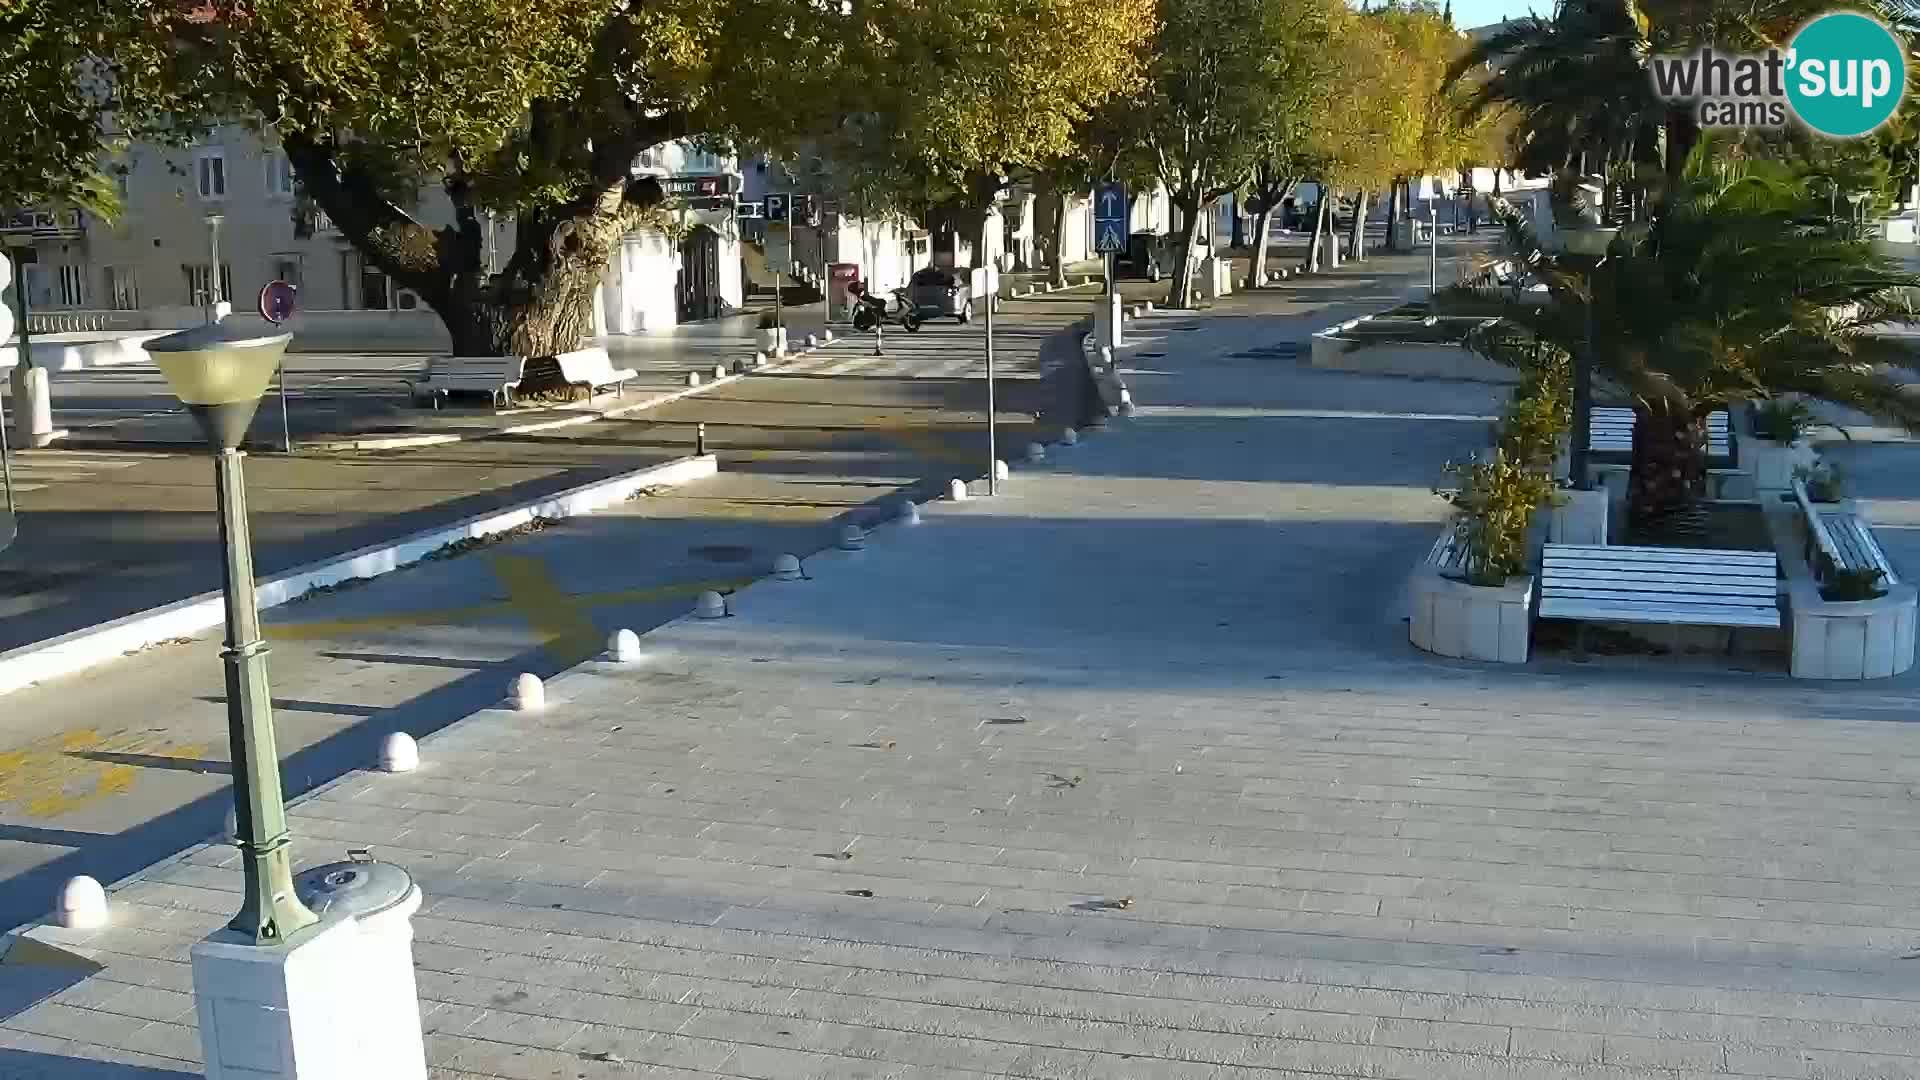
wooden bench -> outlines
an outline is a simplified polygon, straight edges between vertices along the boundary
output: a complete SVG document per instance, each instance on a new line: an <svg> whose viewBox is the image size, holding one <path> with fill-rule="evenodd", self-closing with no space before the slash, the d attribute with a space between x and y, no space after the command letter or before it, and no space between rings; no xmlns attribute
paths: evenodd
<svg viewBox="0 0 1920 1080"><path fill-rule="evenodd" d="M600 346L557 354L552 358L558 365L562 379L567 385L584 387L590 396L603 387L612 386L623 396L625 382L638 377L634 369L614 368L606 350Z"/></svg>
<svg viewBox="0 0 1920 1080"><path fill-rule="evenodd" d="M1436 568L1444 575L1452 575L1457 573L1463 568L1467 547L1459 541L1458 533L1449 528L1438 539L1430 551L1425 561Z"/></svg>
<svg viewBox="0 0 1920 1080"><path fill-rule="evenodd" d="M1778 628L1782 623L1778 594L1777 558L1774 553L1708 549L1548 544L1544 546L1538 614L1542 618L1654 624Z"/></svg>
<svg viewBox="0 0 1920 1080"><path fill-rule="evenodd" d="M1806 559L1817 581L1825 578L1826 561L1837 569L1853 571L1876 569L1882 572L1885 584L1897 584L1899 579L1892 565L1873 536L1870 526L1851 511L1840 509L1837 504L1819 504L1811 500L1802 480L1796 477L1790 489L1802 512L1807 532ZM1824 505L1832 505L1833 509L1820 509Z"/></svg>
<svg viewBox="0 0 1920 1080"><path fill-rule="evenodd" d="M517 357L434 357L424 366L420 379L409 383L411 394L416 404L430 402L436 409L450 392L487 392L492 401L503 407L512 403L513 394L526 378L526 359Z"/></svg>
<svg viewBox="0 0 1920 1080"><path fill-rule="evenodd" d="M1589 447L1591 452L1631 454L1635 414L1631 408L1609 407L1593 407L1590 414ZM1723 410L1716 410L1707 417L1707 450L1709 458L1728 459L1732 458L1732 440L1728 414Z"/></svg>

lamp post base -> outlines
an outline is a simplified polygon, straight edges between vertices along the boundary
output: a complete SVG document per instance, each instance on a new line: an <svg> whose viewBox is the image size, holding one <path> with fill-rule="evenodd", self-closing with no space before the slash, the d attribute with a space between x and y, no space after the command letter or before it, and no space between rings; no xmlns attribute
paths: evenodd
<svg viewBox="0 0 1920 1080"><path fill-rule="evenodd" d="M428 1076L411 949L411 916L421 902L417 887L402 905L373 915L332 918L294 936L290 943L261 946L243 934L222 930L192 948L192 973L206 1078L216 1080L424 1080Z"/></svg>

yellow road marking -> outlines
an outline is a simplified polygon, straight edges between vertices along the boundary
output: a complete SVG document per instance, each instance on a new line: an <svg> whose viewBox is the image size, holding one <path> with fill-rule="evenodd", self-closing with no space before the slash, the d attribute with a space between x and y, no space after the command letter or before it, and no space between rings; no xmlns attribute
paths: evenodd
<svg viewBox="0 0 1920 1080"><path fill-rule="evenodd" d="M501 555L491 559L493 573L507 589L509 605L524 617L531 628L542 637L546 650L558 661L568 664L576 663L600 652L599 632L588 613L590 609L561 590L548 571L545 561L536 557Z"/></svg>
<svg viewBox="0 0 1920 1080"><path fill-rule="evenodd" d="M874 429L881 435L928 459L951 464L978 464L977 455L969 454L954 448L934 429L921 427L893 426Z"/></svg>
<svg viewBox="0 0 1920 1080"><path fill-rule="evenodd" d="M43 819L57 817L131 789L140 774L136 766L110 759L114 755L195 759L205 756L205 744L177 744L148 731L122 731L104 735L93 729L77 729L35 741L18 749L0 752L0 806L17 805L28 818Z"/></svg>

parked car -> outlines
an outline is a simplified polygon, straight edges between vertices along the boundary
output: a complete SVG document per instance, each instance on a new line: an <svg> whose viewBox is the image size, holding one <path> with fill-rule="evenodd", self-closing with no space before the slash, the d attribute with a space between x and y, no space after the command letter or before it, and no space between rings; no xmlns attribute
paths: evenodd
<svg viewBox="0 0 1920 1080"><path fill-rule="evenodd" d="M962 323L970 322L974 311L969 277L965 271L929 266L912 275L908 287L908 300L912 304L919 319L951 317Z"/></svg>

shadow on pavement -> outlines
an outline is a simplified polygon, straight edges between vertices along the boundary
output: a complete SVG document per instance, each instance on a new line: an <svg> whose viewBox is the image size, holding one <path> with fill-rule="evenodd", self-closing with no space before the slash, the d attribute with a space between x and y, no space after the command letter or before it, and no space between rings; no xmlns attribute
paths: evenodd
<svg viewBox="0 0 1920 1080"><path fill-rule="evenodd" d="M156 1067L108 1062L20 1050L0 1048L0 1076L10 1080L198 1080L200 1074Z"/></svg>

